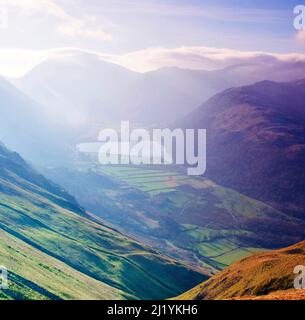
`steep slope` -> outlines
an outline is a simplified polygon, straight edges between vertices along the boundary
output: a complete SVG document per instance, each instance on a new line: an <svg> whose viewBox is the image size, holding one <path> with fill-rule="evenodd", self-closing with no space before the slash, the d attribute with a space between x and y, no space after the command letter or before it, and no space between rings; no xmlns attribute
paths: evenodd
<svg viewBox="0 0 305 320"><path fill-rule="evenodd" d="M256 254L231 265L230 267L211 278L207 281L177 298L180 299L203 299L207 300L222 299L304 299L304 290L294 290L294 280L297 275L294 272L294 268L299 265L304 265L305 253L305 242L301 242L293 246L279 250Z"/></svg>
<svg viewBox="0 0 305 320"><path fill-rule="evenodd" d="M36 297L63 298L67 299L76 298L92 298L96 299L119 298L162 299L186 289L204 279L203 275L156 252L89 218L82 208L66 192L37 173L16 153L11 152L1 145L0 150L0 230L1 234L0 247L1 262L8 268L12 283L10 289L4 294L14 298L23 297L32 298ZM179 279L184 279L181 284Z"/></svg>
<svg viewBox="0 0 305 320"><path fill-rule="evenodd" d="M135 298L134 297L90 277L70 267L66 264L39 250L16 237L11 234L0 229L0 256L1 264L8 268L9 282L9 288L5 290L0 290L0 299L45 300L59 300L64 299L99 300Z"/></svg>
<svg viewBox="0 0 305 320"><path fill-rule="evenodd" d="M305 172L304 168L305 154L305 80L286 83L280 83L265 81L248 86L230 89L218 94L202 105L177 125L186 128L206 128L208 140L207 160L208 166L206 175L222 185L233 188L246 195L266 202L286 213L300 216L303 220L305 188L304 184Z"/></svg>

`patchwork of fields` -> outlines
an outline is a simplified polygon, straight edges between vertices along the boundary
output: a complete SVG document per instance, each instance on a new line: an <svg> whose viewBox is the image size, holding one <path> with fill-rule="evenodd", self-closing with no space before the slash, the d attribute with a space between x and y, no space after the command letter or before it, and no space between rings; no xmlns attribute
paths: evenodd
<svg viewBox="0 0 305 320"><path fill-rule="evenodd" d="M184 175L177 172L170 172L158 170L146 169L137 167L111 166L104 166L100 168L100 172L104 174L112 176L120 180L130 186L147 193L152 196L165 192L171 192L176 191L177 186L184 184L188 178Z"/></svg>
<svg viewBox="0 0 305 320"><path fill-rule="evenodd" d="M222 269L237 260L258 251L266 250L270 248L281 246L286 242L295 241L292 233L290 238L284 238L276 235L268 226L272 224L279 227L286 223L292 226L300 221L293 221L277 210L261 202L243 195L231 189L222 187L207 179L200 177L190 177L173 167L131 166L101 166L90 163L81 162L76 165L74 169L59 169L46 172L50 177L62 185L79 200L82 205L108 223L125 233L154 247L167 255L186 262L202 269L211 274L217 270Z"/></svg>

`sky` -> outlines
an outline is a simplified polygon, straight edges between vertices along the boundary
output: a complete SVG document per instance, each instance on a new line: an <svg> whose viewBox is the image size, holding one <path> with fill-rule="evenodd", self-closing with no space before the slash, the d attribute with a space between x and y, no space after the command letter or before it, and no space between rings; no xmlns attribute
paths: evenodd
<svg viewBox="0 0 305 320"><path fill-rule="evenodd" d="M0 74L11 76L20 74L43 59L48 55L48 50L53 50L57 48L77 48L101 53L112 56L135 57L134 52L144 52L146 56L162 50L200 47L244 51L287 53L305 53L305 31L297 31L293 25L294 14L293 10L296 4L301 4L302 0L295 1L289 0L248 0L97 0L0 0Z"/></svg>

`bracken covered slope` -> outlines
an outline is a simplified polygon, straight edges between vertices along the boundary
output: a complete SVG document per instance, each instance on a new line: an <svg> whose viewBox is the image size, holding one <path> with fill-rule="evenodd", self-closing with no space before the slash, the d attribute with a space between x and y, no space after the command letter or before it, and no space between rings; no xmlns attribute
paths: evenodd
<svg viewBox="0 0 305 320"><path fill-rule="evenodd" d="M304 299L304 290L294 290L294 280L297 275L294 272L294 268L299 265L304 265L305 257L305 242L301 242L293 246L279 250L256 254L241 260L235 263L228 268L211 278L207 281L182 295L177 299L198 300L240 299Z"/></svg>

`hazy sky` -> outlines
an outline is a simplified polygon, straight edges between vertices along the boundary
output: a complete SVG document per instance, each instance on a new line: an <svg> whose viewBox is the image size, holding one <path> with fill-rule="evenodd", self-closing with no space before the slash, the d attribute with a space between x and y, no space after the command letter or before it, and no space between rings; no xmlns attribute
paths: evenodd
<svg viewBox="0 0 305 320"><path fill-rule="evenodd" d="M192 46L201 47L225 48L246 51L291 52L305 53L305 39L304 32L301 37L293 27L293 7L301 1L258 0L252 1L238 0L85 0L0 0L0 59L4 59L4 56L17 57L15 68L24 63L20 59L20 54L12 49L41 50L64 47L74 47L111 54L121 54L149 48L175 48ZM26 57L28 63L31 55L30 51L21 53ZM0 73L5 73L1 68L0 61Z"/></svg>

